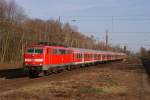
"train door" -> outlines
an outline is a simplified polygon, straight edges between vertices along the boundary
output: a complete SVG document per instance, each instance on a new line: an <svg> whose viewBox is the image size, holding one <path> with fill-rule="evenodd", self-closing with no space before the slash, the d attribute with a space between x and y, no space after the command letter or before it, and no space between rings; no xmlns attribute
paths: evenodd
<svg viewBox="0 0 150 100"><path fill-rule="evenodd" d="M80 53L82 54L82 63L84 63L84 53Z"/></svg>
<svg viewBox="0 0 150 100"><path fill-rule="evenodd" d="M48 49L48 64L51 64L51 49L50 48L46 48Z"/></svg>
<svg viewBox="0 0 150 100"><path fill-rule="evenodd" d="M50 63L50 48L46 48L45 53L45 61L48 66Z"/></svg>
<svg viewBox="0 0 150 100"><path fill-rule="evenodd" d="M73 52L73 61L75 64L76 60L76 54L77 53Z"/></svg>

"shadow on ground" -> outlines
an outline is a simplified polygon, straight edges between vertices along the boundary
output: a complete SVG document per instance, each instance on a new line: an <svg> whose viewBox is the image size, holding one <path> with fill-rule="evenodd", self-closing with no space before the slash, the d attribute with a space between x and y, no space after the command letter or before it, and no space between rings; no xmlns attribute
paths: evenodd
<svg viewBox="0 0 150 100"><path fill-rule="evenodd" d="M0 70L0 78L4 78L9 79L18 78L25 77L25 75L23 73L23 69L21 68L18 68L14 69L6 69Z"/></svg>

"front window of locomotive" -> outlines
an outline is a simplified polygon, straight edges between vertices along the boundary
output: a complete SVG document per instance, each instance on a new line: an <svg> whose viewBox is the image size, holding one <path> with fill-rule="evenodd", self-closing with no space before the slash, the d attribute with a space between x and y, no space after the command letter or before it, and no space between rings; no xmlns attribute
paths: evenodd
<svg viewBox="0 0 150 100"><path fill-rule="evenodd" d="M28 48L26 53L34 53L34 48Z"/></svg>
<svg viewBox="0 0 150 100"><path fill-rule="evenodd" d="M43 49L41 48L28 48L27 51L27 53L32 54L42 54L43 53Z"/></svg>
<svg viewBox="0 0 150 100"><path fill-rule="evenodd" d="M42 54L43 53L43 49L34 49L34 53L38 54Z"/></svg>

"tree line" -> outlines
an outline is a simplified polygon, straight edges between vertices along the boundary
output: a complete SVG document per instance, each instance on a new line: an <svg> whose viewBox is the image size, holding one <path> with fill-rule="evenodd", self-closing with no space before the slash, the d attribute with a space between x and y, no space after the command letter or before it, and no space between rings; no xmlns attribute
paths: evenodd
<svg viewBox="0 0 150 100"><path fill-rule="evenodd" d="M24 47L29 44L34 43L43 42L60 43L69 47L83 48L101 50L118 51L122 51L122 49L118 46L114 47L109 45L106 47L105 43L101 41L97 42L94 36L87 36L78 31L75 26L73 26L68 23L62 23L58 20L54 20L50 19L48 20L36 19L32 19L27 16L22 8L19 6L13 1L0 0L0 61L1 63L6 62L13 63L22 62L23 58L24 51Z"/></svg>

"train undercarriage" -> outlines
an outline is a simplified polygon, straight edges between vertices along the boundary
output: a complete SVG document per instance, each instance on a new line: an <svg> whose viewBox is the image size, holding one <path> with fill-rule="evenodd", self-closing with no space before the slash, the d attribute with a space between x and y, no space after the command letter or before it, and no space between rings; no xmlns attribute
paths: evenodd
<svg viewBox="0 0 150 100"><path fill-rule="evenodd" d="M107 61L103 61L88 63L75 64L69 65L71 64L66 65L68 64L65 64L61 66L57 66L57 65L52 67L52 66L47 67L43 66L24 66L23 70L24 74L31 78L35 78L41 76L46 76L54 73L55 74L65 70L68 70L69 71L74 69L87 67L96 65L100 64L104 64L118 61L124 61L121 59L119 60L113 60Z"/></svg>

